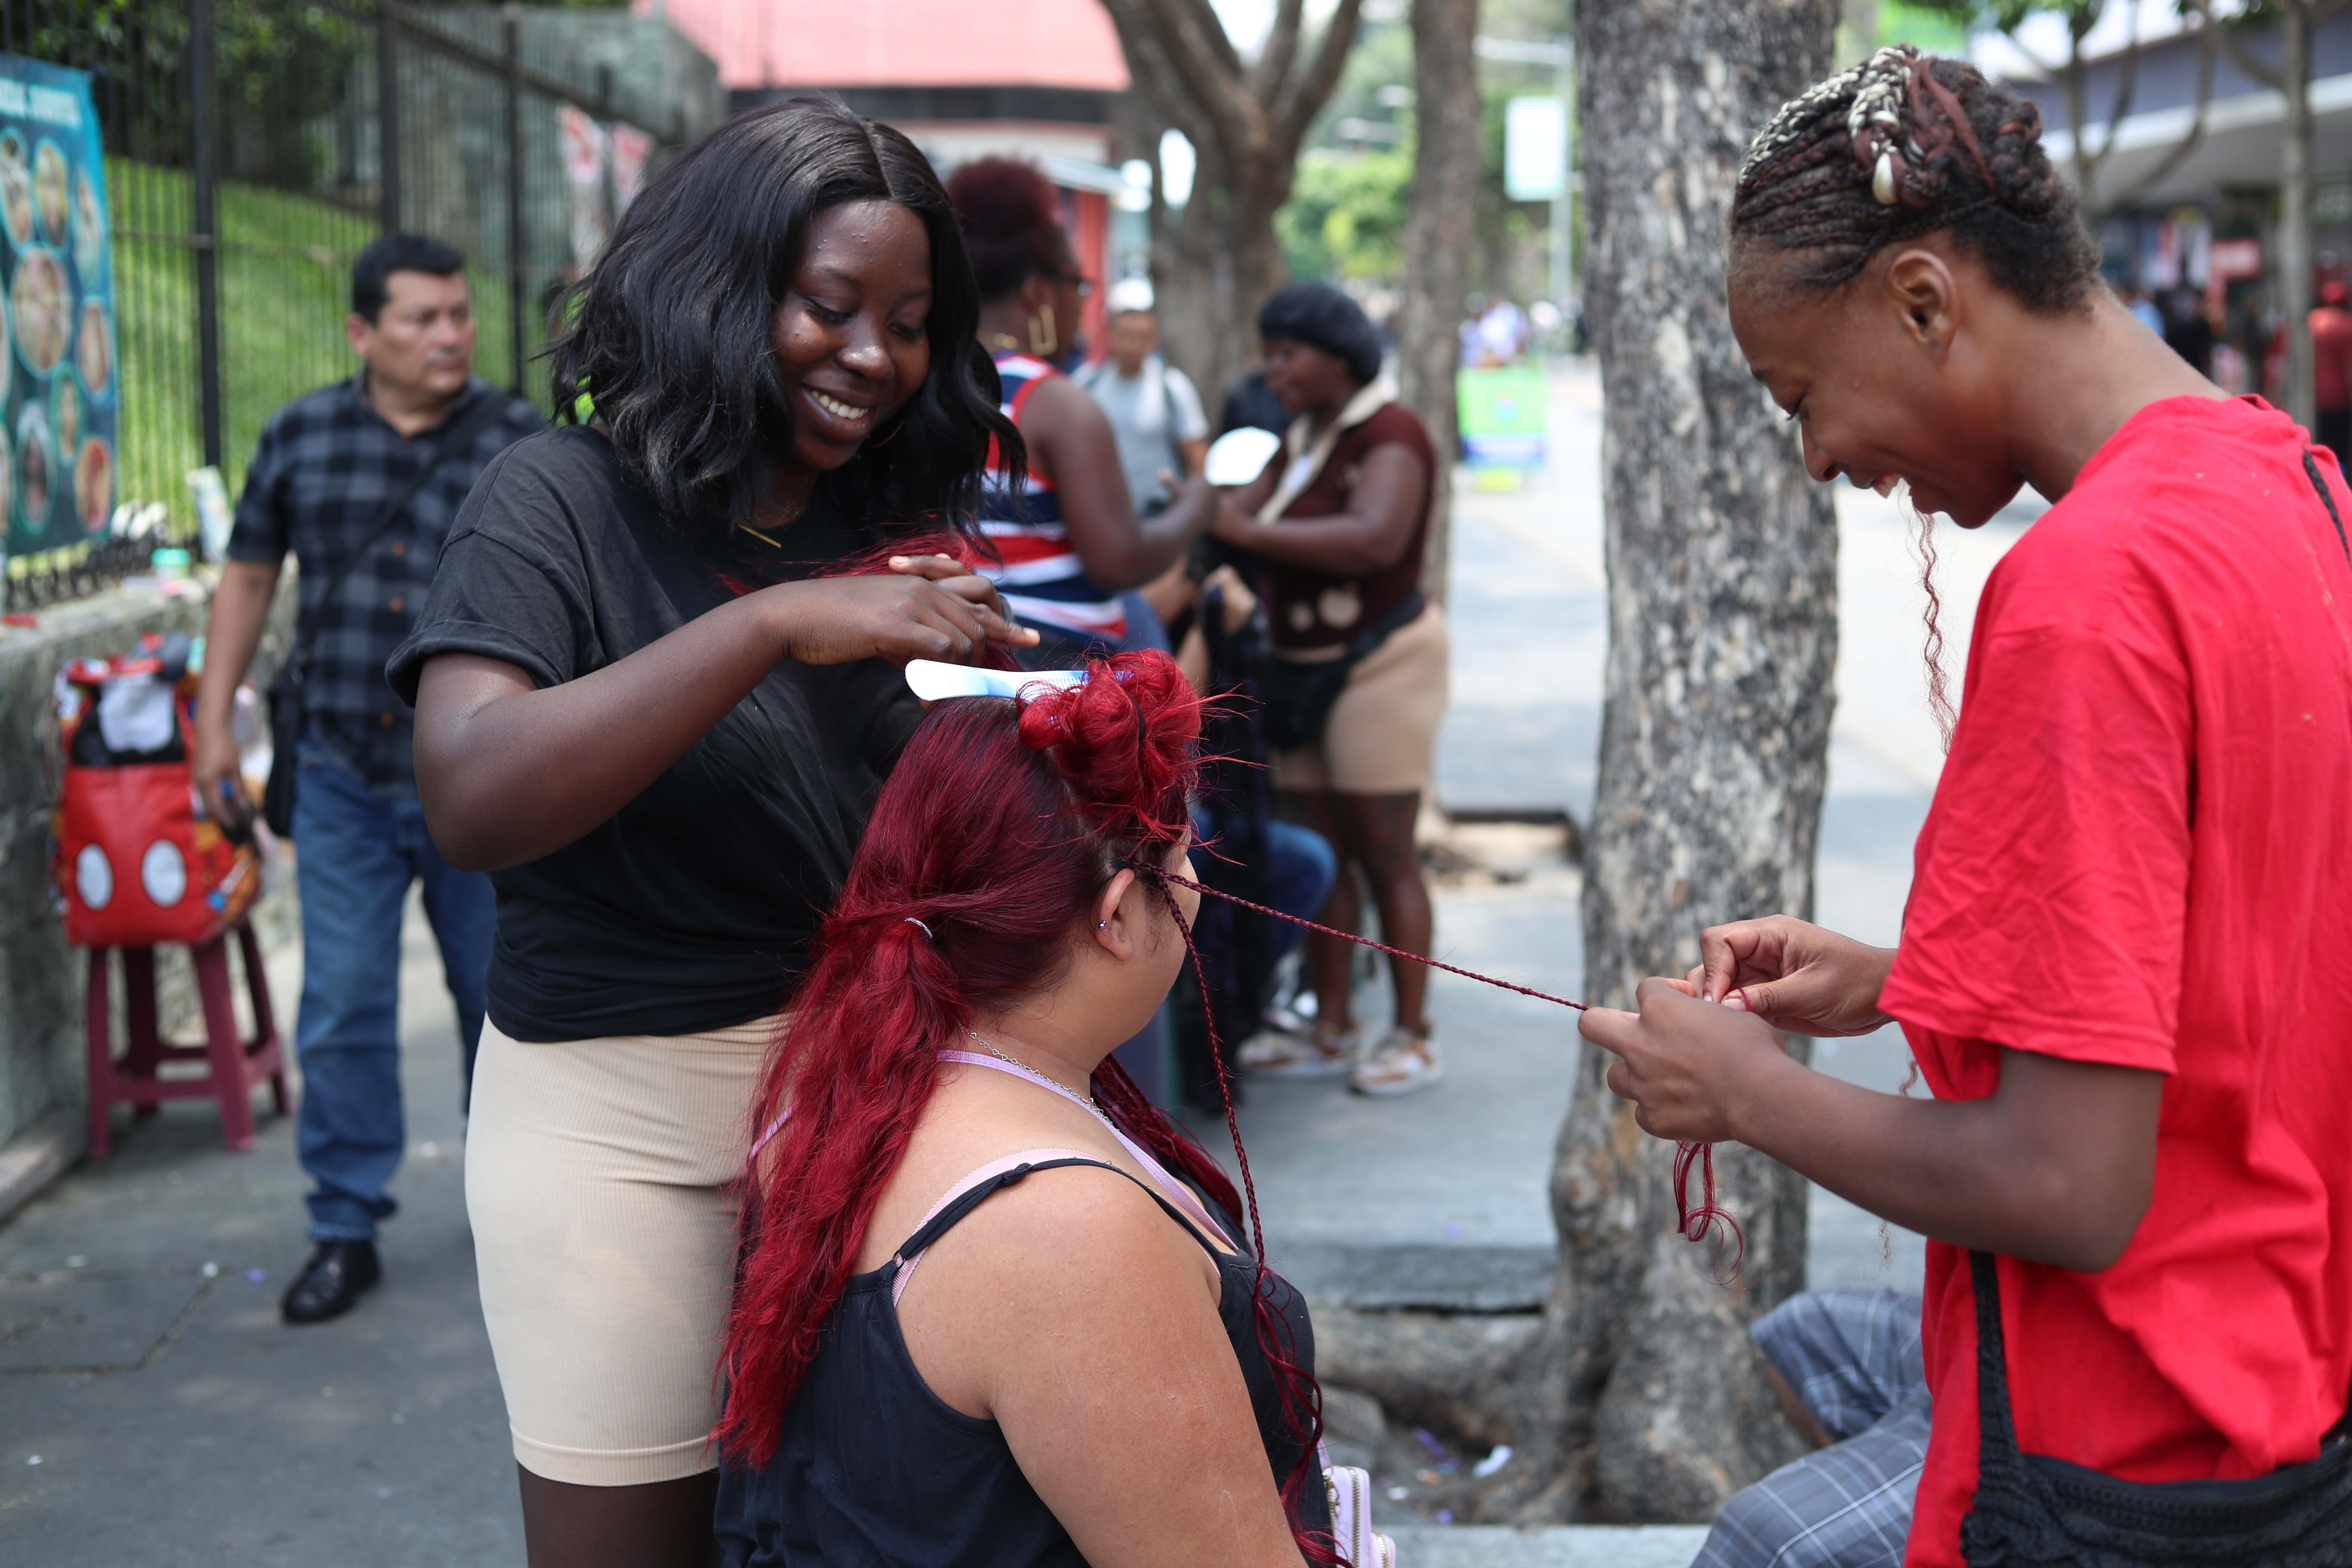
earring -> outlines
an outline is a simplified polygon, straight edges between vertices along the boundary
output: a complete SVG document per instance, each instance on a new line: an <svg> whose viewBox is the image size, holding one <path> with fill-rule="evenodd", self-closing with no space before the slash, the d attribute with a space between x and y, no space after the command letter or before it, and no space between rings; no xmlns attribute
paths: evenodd
<svg viewBox="0 0 2352 1568"><path fill-rule="evenodd" d="M1028 324L1031 352L1035 357L1050 360L1059 347L1055 319L1052 307L1047 305L1041 308L1040 313L1030 318Z"/></svg>
<svg viewBox="0 0 2352 1568"><path fill-rule="evenodd" d="M1097 930L1107 930L1107 921L1098 921Z"/></svg>

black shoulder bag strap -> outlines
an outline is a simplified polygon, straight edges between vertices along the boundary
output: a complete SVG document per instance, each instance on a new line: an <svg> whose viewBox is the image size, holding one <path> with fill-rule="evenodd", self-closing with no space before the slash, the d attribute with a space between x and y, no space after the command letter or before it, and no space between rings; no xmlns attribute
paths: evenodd
<svg viewBox="0 0 2352 1568"><path fill-rule="evenodd" d="M274 755L262 808L263 820L280 837L290 836L294 796L295 751L304 719L303 687L330 605L351 574L397 522L416 493L446 459L466 450L509 410L505 394L487 388L443 435L434 447L372 521L360 543L333 571L305 625L299 626L293 647L268 689Z"/></svg>
<svg viewBox="0 0 2352 1568"><path fill-rule="evenodd" d="M2332 492L2323 478L2317 461L2310 448L2306 447L2302 456L2306 475L2331 519L2348 562L2352 562L2352 538L2347 538L2346 528Z"/></svg>

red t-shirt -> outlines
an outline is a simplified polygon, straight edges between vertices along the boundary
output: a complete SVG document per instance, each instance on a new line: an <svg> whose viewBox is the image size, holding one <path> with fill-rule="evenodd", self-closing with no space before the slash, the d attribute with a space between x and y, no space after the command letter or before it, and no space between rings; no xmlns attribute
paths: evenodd
<svg viewBox="0 0 2352 1568"><path fill-rule="evenodd" d="M2152 1206L2116 1266L2097 1275L2000 1259L2007 1362L2021 1447L2139 1481L2248 1477L2313 1458L2352 1385L2352 567L2304 470L2302 431L2264 402L2181 397L2153 404L2126 423L1995 570L1979 602L1959 728L1921 837L1899 956L1883 996L1938 1099L1982 1098L1998 1087L1998 1047L2166 1072ZM1954 1568L1979 1470L1976 1340L1967 1254L1930 1243L1925 1331L1934 1426L1906 1558L1909 1568ZM2349 524L2352 498L2326 462L2319 464Z"/></svg>

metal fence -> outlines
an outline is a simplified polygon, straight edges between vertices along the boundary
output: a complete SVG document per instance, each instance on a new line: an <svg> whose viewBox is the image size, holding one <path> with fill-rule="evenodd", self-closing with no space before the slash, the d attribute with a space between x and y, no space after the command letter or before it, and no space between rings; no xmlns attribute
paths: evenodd
<svg viewBox="0 0 2352 1568"><path fill-rule="evenodd" d="M36 532L12 510L6 597L11 612L68 597L145 566L159 537L193 540L197 521L187 474L206 464L220 468L233 497L264 422L286 401L355 369L343 332L352 259L375 235L394 226L439 235L467 254L479 331L477 372L545 403L545 382L531 367L555 300L588 260L642 178L716 121L723 104L711 67L661 20L617 10L457 4L418 8L393 0L0 0L0 51L88 71L103 147L117 349L115 493L123 504L89 538L62 540Z"/></svg>

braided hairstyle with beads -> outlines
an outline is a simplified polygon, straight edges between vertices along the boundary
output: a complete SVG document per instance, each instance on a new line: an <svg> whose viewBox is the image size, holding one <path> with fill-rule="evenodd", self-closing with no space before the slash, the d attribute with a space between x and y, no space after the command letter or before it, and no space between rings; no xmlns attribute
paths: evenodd
<svg viewBox="0 0 2352 1568"><path fill-rule="evenodd" d="M1824 80L1782 107L1751 145L1738 177L1729 223L1734 242L1763 242L1774 251L1804 252L1783 280L1830 289L1853 279L1882 250L1932 232L1949 231L1958 245L1985 266L1994 284L2039 312L2062 313L2079 307L2098 284L2100 252L2080 220L2076 196L2059 175L2042 145L2039 110L1965 62L1922 55L1910 46L1893 46Z"/></svg>

